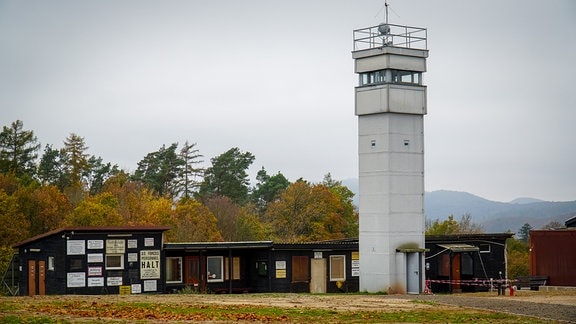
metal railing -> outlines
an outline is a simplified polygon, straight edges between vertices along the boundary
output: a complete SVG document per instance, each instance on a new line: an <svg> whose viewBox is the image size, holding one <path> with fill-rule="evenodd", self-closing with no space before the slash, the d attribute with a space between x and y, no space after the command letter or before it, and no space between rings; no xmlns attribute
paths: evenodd
<svg viewBox="0 0 576 324"><path fill-rule="evenodd" d="M384 23L377 26L354 30L353 33L353 37L354 41L353 46L354 51L361 50L384 47L389 46L425 50L427 50L427 29L415 27L390 24L384 24Z"/></svg>
<svg viewBox="0 0 576 324"><path fill-rule="evenodd" d="M2 295L6 295L15 296L19 294L19 275L20 275L18 262L19 263L18 253L14 253L1 279L1 285L0 290L2 293Z"/></svg>

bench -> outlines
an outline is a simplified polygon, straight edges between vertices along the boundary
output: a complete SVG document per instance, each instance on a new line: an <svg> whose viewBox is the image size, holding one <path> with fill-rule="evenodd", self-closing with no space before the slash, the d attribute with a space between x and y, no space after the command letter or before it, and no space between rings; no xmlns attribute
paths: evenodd
<svg viewBox="0 0 576 324"><path fill-rule="evenodd" d="M539 290L539 287L545 285L549 279L548 276L537 275L533 276L525 276L517 277L514 283L515 286L516 284L517 290L521 290L521 288L529 288L532 290Z"/></svg>

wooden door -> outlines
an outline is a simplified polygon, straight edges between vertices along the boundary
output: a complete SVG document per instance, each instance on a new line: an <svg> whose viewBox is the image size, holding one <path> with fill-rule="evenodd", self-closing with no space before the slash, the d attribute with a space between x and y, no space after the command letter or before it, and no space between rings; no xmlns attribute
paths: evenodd
<svg viewBox="0 0 576 324"><path fill-rule="evenodd" d="M45 295L46 293L45 281L46 271L45 261L41 260L42 261L38 261L38 294L41 295Z"/></svg>
<svg viewBox="0 0 576 324"><path fill-rule="evenodd" d="M185 259L184 271L185 277L185 283L192 286L196 288L200 291L204 291L205 287L203 277L204 279L202 268L201 270L200 258L197 256L186 256Z"/></svg>
<svg viewBox="0 0 576 324"><path fill-rule="evenodd" d="M31 296L35 296L36 294L36 274L37 270L36 265L36 260L28 260L28 295Z"/></svg>
<svg viewBox="0 0 576 324"><path fill-rule="evenodd" d="M459 253L455 253L452 257L451 279L453 282L452 286L453 290L453 291L460 292L461 290L460 279L461 281L461 254Z"/></svg>

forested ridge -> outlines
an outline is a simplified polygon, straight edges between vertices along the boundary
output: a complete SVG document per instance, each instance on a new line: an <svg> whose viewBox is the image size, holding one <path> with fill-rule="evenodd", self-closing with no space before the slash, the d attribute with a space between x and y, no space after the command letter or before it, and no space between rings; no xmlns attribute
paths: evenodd
<svg viewBox="0 0 576 324"><path fill-rule="evenodd" d="M254 155L235 147L211 159L208 167L201 167L204 157L194 143L173 143L164 145L143 157L138 163L135 171L131 173L97 156L87 154L88 144L85 138L72 132L63 142L61 148L48 143L42 147L32 130L25 129L22 120L3 126L0 136L0 246L7 250L20 241L63 226L119 226L160 225L172 228L166 234L166 241L221 241L272 240L282 242L296 242L358 237L358 215L352 203L353 192L327 174L321 183L311 183L301 178L291 183L282 173L270 174L262 167L251 187L247 171L255 159Z"/></svg>

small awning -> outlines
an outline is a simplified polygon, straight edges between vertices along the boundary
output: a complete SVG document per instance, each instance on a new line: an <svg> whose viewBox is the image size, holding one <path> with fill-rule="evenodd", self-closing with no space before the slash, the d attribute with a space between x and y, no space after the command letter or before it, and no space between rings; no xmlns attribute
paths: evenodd
<svg viewBox="0 0 576 324"><path fill-rule="evenodd" d="M478 252L479 248L476 246L471 245L467 244L463 244L459 243L461 244L439 244L437 245L441 247L449 250L456 253L461 252Z"/></svg>
<svg viewBox="0 0 576 324"><path fill-rule="evenodd" d="M423 248L398 248L397 247L396 252L405 253L420 253L429 252L429 249Z"/></svg>

